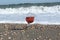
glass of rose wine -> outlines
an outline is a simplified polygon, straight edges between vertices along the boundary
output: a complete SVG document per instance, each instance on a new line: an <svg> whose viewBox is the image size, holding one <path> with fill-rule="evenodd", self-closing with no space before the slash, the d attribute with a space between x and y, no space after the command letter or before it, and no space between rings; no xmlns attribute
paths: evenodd
<svg viewBox="0 0 60 40"><path fill-rule="evenodd" d="M27 23L27 27L31 25L29 24L34 22L34 16L27 16L26 19L25 19L28 24Z"/></svg>
<svg viewBox="0 0 60 40"><path fill-rule="evenodd" d="M33 22L34 20L34 16L32 16L28 17L30 16L26 17L26 22L29 24Z"/></svg>

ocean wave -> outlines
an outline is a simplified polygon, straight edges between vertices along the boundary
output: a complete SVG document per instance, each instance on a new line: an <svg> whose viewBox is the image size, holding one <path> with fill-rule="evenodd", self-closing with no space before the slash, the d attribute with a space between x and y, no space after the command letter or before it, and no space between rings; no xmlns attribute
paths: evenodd
<svg viewBox="0 0 60 40"><path fill-rule="evenodd" d="M60 2L51 2L47 3L25 3L13 4L1 5L0 4L0 8L14 8L25 7L37 6L53 6L60 5Z"/></svg>
<svg viewBox="0 0 60 40"><path fill-rule="evenodd" d="M1 9L0 7L0 14L21 14L34 13L34 14L41 13L60 13L60 5L56 5L58 6L53 6L49 7L45 6L35 6L24 8L26 7L14 8L9 8Z"/></svg>

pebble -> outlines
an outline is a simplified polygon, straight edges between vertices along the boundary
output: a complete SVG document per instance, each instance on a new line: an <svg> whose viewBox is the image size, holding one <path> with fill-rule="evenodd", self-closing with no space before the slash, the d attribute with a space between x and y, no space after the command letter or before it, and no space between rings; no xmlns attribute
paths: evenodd
<svg viewBox="0 0 60 40"><path fill-rule="evenodd" d="M26 36L29 37L29 35Z"/></svg>
<svg viewBox="0 0 60 40"><path fill-rule="evenodd" d="M3 34L6 35L8 34Z"/></svg>
<svg viewBox="0 0 60 40"><path fill-rule="evenodd" d="M4 31L7 32L9 31Z"/></svg>
<svg viewBox="0 0 60 40"><path fill-rule="evenodd" d="M37 39L39 39L38 37Z"/></svg>
<svg viewBox="0 0 60 40"><path fill-rule="evenodd" d="M13 40L15 40L14 37Z"/></svg>
<svg viewBox="0 0 60 40"><path fill-rule="evenodd" d="M31 40L33 40L32 38Z"/></svg>
<svg viewBox="0 0 60 40"><path fill-rule="evenodd" d="M34 32L31 34L36 34Z"/></svg>
<svg viewBox="0 0 60 40"><path fill-rule="evenodd" d="M0 35L0 36L4 36L2 35Z"/></svg>
<svg viewBox="0 0 60 40"><path fill-rule="evenodd" d="M8 34L10 33L8 31L4 31Z"/></svg>
<svg viewBox="0 0 60 40"><path fill-rule="evenodd" d="M14 32L15 35L18 35L16 34L18 33ZM12 33L12 35L13 35L13 34Z"/></svg>
<svg viewBox="0 0 60 40"><path fill-rule="evenodd" d="M60 33L59 34L60 36Z"/></svg>
<svg viewBox="0 0 60 40"><path fill-rule="evenodd" d="M13 32L12 30L11 32Z"/></svg>
<svg viewBox="0 0 60 40"><path fill-rule="evenodd" d="M41 38L41 36L38 37Z"/></svg>
<svg viewBox="0 0 60 40"><path fill-rule="evenodd" d="M32 30L34 30L34 31L32 31L32 33L31 34L34 35L36 34L39 35L38 37L36 36L37 38L34 39L34 38L31 38L31 40L39 40L39 39L47 40L48 39L48 40L52 40L51 37L49 38L50 35L47 35L47 34L49 34L50 32L48 32L49 31L51 30L51 28L53 29L53 32L55 32L55 31L53 27L50 27L48 26L48 27L46 27L47 29L45 29L45 26L44 26L41 28L42 30L47 30L42 33L42 31L40 31L40 33L44 34L43 36L41 34L39 35L39 31L40 29L39 30L37 29L37 31L36 30L34 30L35 28L32 26L32 28L28 30L20 30L16 32L16 31L5 30L6 31L0 32L0 40L4 40L4 38L6 34L7 36L10 35L11 32L11 35L13 35L13 40L16 40L17 38L16 37L20 37L20 36L17 35L20 34L21 35L21 37L24 36L24 38L21 38L21 39L25 39L26 38L27 39L27 38L30 39L29 37L31 36L30 33L28 34L29 31L30 30L32 29ZM57 39L58 38L58 40L60 39L59 37L60 36L60 32L59 32L60 29L58 29L59 27L54 27L57 28L58 30L57 30L55 35L58 33ZM12 38L11 36L7 38L11 40ZM27 35L24 34L25 32L27 32ZM48 32L46 35L45 34L44 32ZM50 29L48 29L49 27ZM20 33L22 33L22 35ZM16 35L16 37L14 35ZM8 28L8 27L5 27ZM53 35L53 34L50 34ZM56 40L56 37L55 40ZM27 36L25 37L25 36ZM45 37L45 36L47 36ZM7 26L8 26L8 25ZM3 29L2 29L3 30ZM48 30L48 31L47 31ZM28 31L28 32L27 31ZM35 32L36 31L36 32ZM57 32L58 31L58 32ZM58 32L59 32L59 33ZM44 37L43 36L44 36ZM42 37L43 37L43 38ZM20 39L20 38L19 38Z"/></svg>
<svg viewBox="0 0 60 40"><path fill-rule="evenodd" d="M47 36L46 38L48 38Z"/></svg>
<svg viewBox="0 0 60 40"><path fill-rule="evenodd" d="M52 40L50 37L49 40Z"/></svg>
<svg viewBox="0 0 60 40"><path fill-rule="evenodd" d="M35 38L34 40L36 40Z"/></svg>
<svg viewBox="0 0 60 40"><path fill-rule="evenodd" d="M6 24L5 26L7 26Z"/></svg>
<svg viewBox="0 0 60 40"><path fill-rule="evenodd" d="M44 40L46 40L45 38Z"/></svg>
<svg viewBox="0 0 60 40"><path fill-rule="evenodd" d="M32 29L36 28L34 27L30 28Z"/></svg>
<svg viewBox="0 0 60 40"><path fill-rule="evenodd" d="M12 35L14 35L13 32Z"/></svg>
<svg viewBox="0 0 60 40"><path fill-rule="evenodd" d="M21 30L21 31L25 33L25 30Z"/></svg>
<svg viewBox="0 0 60 40"><path fill-rule="evenodd" d="M3 40L3 38L0 39Z"/></svg>
<svg viewBox="0 0 60 40"><path fill-rule="evenodd" d="M0 33L1 35L2 33L3 32Z"/></svg>
<svg viewBox="0 0 60 40"><path fill-rule="evenodd" d="M8 37L8 39L11 39L11 37Z"/></svg>
<svg viewBox="0 0 60 40"><path fill-rule="evenodd" d="M9 34L11 32L6 32Z"/></svg>
<svg viewBox="0 0 60 40"><path fill-rule="evenodd" d="M16 33L15 31L14 33Z"/></svg>

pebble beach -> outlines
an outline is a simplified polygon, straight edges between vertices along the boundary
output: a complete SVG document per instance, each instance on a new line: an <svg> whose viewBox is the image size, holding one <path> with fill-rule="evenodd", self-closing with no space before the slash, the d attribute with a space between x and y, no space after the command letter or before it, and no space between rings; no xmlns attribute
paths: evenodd
<svg viewBox="0 0 60 40"><path fill-rule="evenodd" d="M2 23L0 24L0 40L60 40L60 25L44 25L44 24L31 24L31 25L29 25L29 27L27 27L27 24L13 24L12 22L10 25L9 23L5 23L4 24ZM27 27L27 28L26 28Z"/></svg>

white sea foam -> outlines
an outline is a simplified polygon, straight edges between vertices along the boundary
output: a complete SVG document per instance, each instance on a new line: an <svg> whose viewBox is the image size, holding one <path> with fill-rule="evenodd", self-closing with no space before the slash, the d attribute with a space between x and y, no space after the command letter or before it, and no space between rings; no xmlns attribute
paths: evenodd
<svg viewBox="0 0 60 40"><path fill-rule="evenodd" d="M58 5L56 6L48 6L50 7L44 6L36 6L26 7L14 8L9 8L1 9L0 7L0 14L16 14L14 13L21 14L32 13L36 14L41 13L60 13L60 6Z"/></svg>
<svg viewBox="0 0 60 40"><path fill-rule="evenodd" d="M26 22L22 21L0 21L0 23L19 23L17 24L21 23L28 24Z"/></svg>
<svg viewBox="0 0 60 40"><path fill-rule="evenodd" d="M45 21L41 22L34 22L30 24L41 24L48 25L46 24L53 25L60 25L60 23L56 22L50 22ZM20 24L29 24L25 21L0 21L0 23L12 23L17 24L15 23Z"/></svg>

